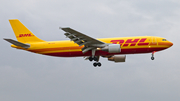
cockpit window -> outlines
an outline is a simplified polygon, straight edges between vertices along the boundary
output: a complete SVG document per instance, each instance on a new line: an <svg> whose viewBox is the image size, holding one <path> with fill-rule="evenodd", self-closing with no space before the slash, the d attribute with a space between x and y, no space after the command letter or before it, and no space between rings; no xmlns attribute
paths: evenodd
<svg viewBox="0 0 180 101"><path fill-rule="evenodd" d="M166 39L162 39L162 41L168 41Z"/></svg>

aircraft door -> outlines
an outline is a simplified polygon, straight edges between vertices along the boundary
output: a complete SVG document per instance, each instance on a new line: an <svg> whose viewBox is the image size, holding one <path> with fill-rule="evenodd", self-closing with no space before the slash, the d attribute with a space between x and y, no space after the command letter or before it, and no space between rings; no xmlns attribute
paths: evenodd
<svg viewBox="0 0 180 101"><path fill-rule="evenodd" d="M149 52L153 52L152 51L153 46L157 46L157 41L156 37L151 37L149 41L150 41L149 47L148 50Z"/></svg>
<svg viewBox="0 0 180 101"><path fill-rule="evenodd" d="M156 37L151 37L151 43L150 41L151 44L149 45L157 45L157 41Z"/></svg>

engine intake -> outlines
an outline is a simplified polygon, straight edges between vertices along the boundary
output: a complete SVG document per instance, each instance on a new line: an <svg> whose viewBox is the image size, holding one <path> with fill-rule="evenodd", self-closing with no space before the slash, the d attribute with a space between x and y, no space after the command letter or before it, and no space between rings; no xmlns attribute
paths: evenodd
<svg viewBox="0 0 180 101"><path fill-rule="evenodd" d="M126 56L127 55L119 55L117 56L113 56L107 59L110 61L119 62L125 62Z"/></svg>
<svg viewBox="0 0 180 101"><path fill-rule="evenodd" d="M110 45L103 47L105 48L101 48L102 51L106 51L110 53L120 53L121 51L121 49L120 44L108 44Z"/></svg>

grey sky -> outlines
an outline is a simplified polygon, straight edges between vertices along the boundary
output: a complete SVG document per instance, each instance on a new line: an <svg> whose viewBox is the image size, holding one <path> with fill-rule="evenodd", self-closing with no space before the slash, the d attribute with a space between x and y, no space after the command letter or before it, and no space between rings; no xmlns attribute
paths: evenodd
<svg viewBox="0 0 180 101"><path fill-rule="evenodd" d="M0 100L3 101L81 101L158 101L180 101L180 73L179 54L180 50L179 46L180 28L180 0L97 0L40 0L1 0L0 7L0 20L1 24L0 31L0 47L1 45L0 54ZM74 58L64 58L45 56L11 48L9 43L3 40L3 38L9 38L16 39L8 20L8 19L18 19L38 37L46 41L59 40L69 40L63 35L64 31L59 30L59 27L70 27L95 38L119 37L132 36L145 36L143 35L164 37L175 44L169 49L155 53L155 61L150 61L151 54L147 54L127 55L126 63L117 63L111 62L104 58L100 59L102 66L101 68L94 68L91 62L85 61L82 57Z"/></svg>

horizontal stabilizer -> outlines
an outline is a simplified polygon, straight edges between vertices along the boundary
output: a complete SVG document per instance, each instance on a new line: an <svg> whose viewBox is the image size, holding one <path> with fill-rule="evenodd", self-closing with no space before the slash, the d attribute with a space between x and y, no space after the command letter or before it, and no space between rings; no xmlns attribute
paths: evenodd
<svg viewBox="0 0 180 101"><path fill-rule="evenodd" d="M19 42L12 39L3 39L17 46L19 46L23 48L27 48L26 49L30 47L30 45Z"/></svg>

